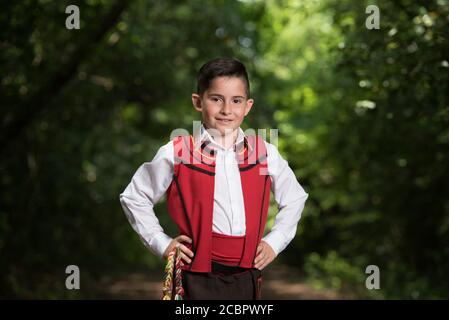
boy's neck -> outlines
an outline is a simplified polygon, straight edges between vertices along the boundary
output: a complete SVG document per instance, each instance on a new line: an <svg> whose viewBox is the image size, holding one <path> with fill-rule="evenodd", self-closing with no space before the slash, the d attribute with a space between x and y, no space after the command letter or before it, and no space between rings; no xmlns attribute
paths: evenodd
<svg viewBox="0 0 449 320"><path fill-rule="evenodd" d="M215 141L219 144L226 150L227 150L235 144L237 137L238 133L238 129L234 129L233 131L224 135L219 135L211 133L211 131L218 131L216 130L208 130L209 133ZM206 130L209 129L204 123L203 125Z"/></svg>

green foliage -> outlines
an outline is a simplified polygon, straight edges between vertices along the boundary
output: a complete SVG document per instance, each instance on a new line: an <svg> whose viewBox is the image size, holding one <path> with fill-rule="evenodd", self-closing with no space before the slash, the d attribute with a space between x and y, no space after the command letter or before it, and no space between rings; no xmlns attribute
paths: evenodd
<svg viewBox="0 0 449 320"><path fill-rule="evenodd" d="M276 65L269 74L272 90L266 89L266 100L276 107L273 119L280 131L280 148L285 154L310 196L297 236L283 257L288 262L299 266L317 253L326 262L328 252L337 252L347 264L362 271L368 264L377 264L382 267L383 297L447 297L448 289L438 289L441 283L447 283L449 239L447 232L449 209L447 193L448 187L448 144L445 138L448 126L448 61L444 53L448 51L447 32L449 7L446 1L430 1L420 4L403 1L386 1L379 4L381 15L381 30L365 29L365 8L368 3L356 1L300 2L269 2L266 29L262 29L265 65ZM326 268L321 271L343 282L345 276ZM402 275L407 279L407 285L402 282Z"/></svg>
<svg viewBox="0 0 449 320"><path fill-rule="evenodd" d="M351 264L351 262L340 256L336 251L330 250L324 257L316 253L312 253L308 256L304 265L304 270L309 276L309 280L317 289L331 288L353 298L356 297L360 298L361 297L379 297L379 295L376 291L368 292L365 286L365 281L366 275L360 265L356 266Z"/></svg>
<svg viewBox="0 0 449 320"><path fill-rule="evenodd" d="M88 1L80 4L81 30L65 29L65 8L70 1L5 1L0 7L1 131L0 189L0 295L5 297L76 298L61 287L65 266L76 263L88 279L96 279L104 270L161 268L162 261L148 253L126 220L117 198L141 163L151 159L176 127L191 130L192 120L199 119L190 102L190 94L194 90L196 69L205 61L216 56L234 56L245 62L249 70L255 104L243 128L278 128L280 150L310 196L295 238L278 259L306 270L312 282L358 296L372 298L443 298L448 296L449 244L449 101L449 76L448 47L449 3L445 0L417 1L379 1L381 30L367 30L365 7L372 2L355 0L299 1ZM381 291L369 293L364 289L365 269L368 264L379 265L381 273ZM175 236L177 229L169 220L163 200L156 208L158 218L168 234ZM272 201L268 226L272 226L277 207ZM82 296L94 297L96 288L87 287Z"/></svg>

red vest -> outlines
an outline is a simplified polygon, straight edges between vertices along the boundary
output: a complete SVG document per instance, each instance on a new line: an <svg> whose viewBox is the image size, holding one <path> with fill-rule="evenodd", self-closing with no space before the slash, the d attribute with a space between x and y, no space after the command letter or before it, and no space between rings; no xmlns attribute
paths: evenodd
<svg viewBox="0 0 449 320"><path fill-rule="evenodd" d="M243 195L246 223L246 232L244 236L237 237L217 234L212 232L212 227L214 196L215 152L204 143L201 147L195 150L192 136L179 136L174 139L174 171L173 180L167 191L168 212L179 228L179 233L188 236L193 240L193 244L185 244L196 254L189 265L184 265L183 269L199 272L211 272L211 260L220 260L220 252L224 261L228 260L231 264L246 268L253 268L257 247L263 235L270 198L270 189L271 181L267 172L266 151L263 139L258 136L247 135L236 152L236 157L240 173ZM223 252L223 248L227 249L230 255L226 257L228 252ZM216 250L219 246L220 250Z"/></svg>

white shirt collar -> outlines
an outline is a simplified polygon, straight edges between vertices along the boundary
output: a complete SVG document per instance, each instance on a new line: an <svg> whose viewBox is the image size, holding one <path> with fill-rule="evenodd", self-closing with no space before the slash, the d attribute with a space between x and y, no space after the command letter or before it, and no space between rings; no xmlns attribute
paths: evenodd
<svg viewBox="0 0 449 320"><path fill-rule="evenodd" d="M202 143L205 142L210 142L213 146L217 147L222 150L226 150L222 145L215 141L215 140L210 134L204 126L202 123L199 131L195 136L195 149L200 148ZM245 136L244 132L239 126L236 140L232 146L227 150L234 148L235 151L235 149L237 145L244 142Z"/></svg>

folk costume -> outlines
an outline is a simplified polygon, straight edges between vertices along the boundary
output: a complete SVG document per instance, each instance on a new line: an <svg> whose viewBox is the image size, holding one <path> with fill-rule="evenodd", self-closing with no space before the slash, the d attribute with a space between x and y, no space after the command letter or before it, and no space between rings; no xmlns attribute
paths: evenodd
<svg viewBox="0 0 449 320"><path fill-rule="evenodd" d="M143 164L136 172L131 182L120 196L122 207L132 226L149 249L161 256L172 239L164 233L154 213L153 206L165 193L169 215L179 228L179 234L190 236L192 244L183 243L195 253L190 264L181 265L178 257L178 267L172 279L182 283L182 290L176 288L176 281L164 289L173 297L188 299L260 299L262 272L253 266L258 245L264 234L270 200L270 191L273 191L279 210L270 233L263 238L278 255L295 236L298 221L308 195L299 184L293 172L274 146L256 135L245 135L240 128L234 145L227 150L217 143L202 125L200 131L191 136L177 136L159 150L152 162ZM171 258L175 260L175 251ZM176 264L172 262L173 271Z"/></svg>

